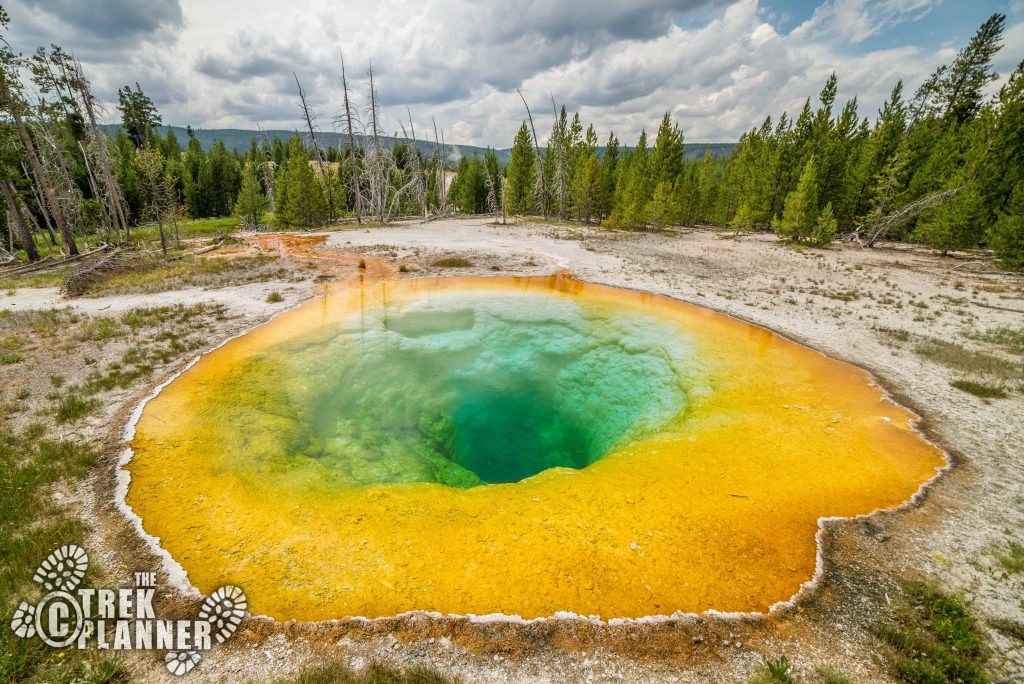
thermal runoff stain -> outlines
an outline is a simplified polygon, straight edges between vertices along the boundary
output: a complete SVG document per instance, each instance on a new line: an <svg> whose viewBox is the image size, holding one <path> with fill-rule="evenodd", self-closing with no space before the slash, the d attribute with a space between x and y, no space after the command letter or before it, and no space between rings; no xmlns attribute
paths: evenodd
<svg viewBox="0 0 1024 684"><path fill-rule="evenodd" d="M706 611L757 612L790 598L815 573L817 520L826 516L853 516L904 503L944 464L944 455L912 429L913 414L886 399L866 373L747 323L672 299L555 277L418 279L347 287L292 310L201 358L146 405L135 428L127 503L203 593L229 583L246 589L252 612L283 620L386 616L412 610L539 617L563 611L612 618Z"/></svg>

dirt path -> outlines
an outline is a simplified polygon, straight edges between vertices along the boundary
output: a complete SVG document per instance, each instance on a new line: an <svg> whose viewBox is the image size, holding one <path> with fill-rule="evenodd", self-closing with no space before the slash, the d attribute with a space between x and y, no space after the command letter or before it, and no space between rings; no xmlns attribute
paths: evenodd
<svg viewBox="0 0 1024 684"><path fill-rule="evenodd" d="M820 587L792 610L765 620L735 622L689 618L658 625L600 625L577 621L530 624L475 624L425 616L367 623L350 621L303 625L250 621L239 637L211 653L193 679L215 681L288 675L329 653L358 664L382 658L399 665L427 665L476 681L743 681L763 658L787 654L799 675L811 677L816 665L832 664L859 682L890 681L869 630L901 579L930 577L967 592L998 655L991 663L1002 674L1024 670L1024 651L984 622L995 617L1024 620L1021 578L1001 572L991 556L1009 537L1024 540L1024 394L1011 384L1010 398L985 401L949 385L966 373L914 350L929 340L954 342L966 349L1020 363L1006 348L977 338L998 327L1023 328L1024 315L1004 309L1024 309L1024 278L973 273L965 262L913 252L841 246L826 250L791 250L765 235L732 240L711 232L645 235L533 224L493 227L480 220L455 220L382 228L353 228L328 234L322 250L352 252L394 263L398 277L467 274L542 274L566 269L579 279L660 293L714 308L766 327L873 372L898 399L924 416L927 435L954 455L958 465L933 486L921 504L909 511L875 516L871 520L830 525L825 550L827 570ZM0 309L23 310L71 306L89 315L103 315L136 307L198 302L222 304L240 318L234 333L316 293L315 287L270 281L245 285L64 301L54 288L0 294ZM434 264L439 258L465 257L473 265L455 269ZM282 303L268 304L266 295L276 289L286 295ZM136 666L159 669L157 662L140 658ZM125 397L121 417L140 395ZM104 423L94 425L97 435L113 429ZM113 550L107 564L122 562Z"/></svg>

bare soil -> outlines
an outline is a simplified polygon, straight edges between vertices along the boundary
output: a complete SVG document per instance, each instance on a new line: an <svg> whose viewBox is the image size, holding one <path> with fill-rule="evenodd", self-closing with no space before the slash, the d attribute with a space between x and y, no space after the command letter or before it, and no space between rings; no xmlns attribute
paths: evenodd
<svg viewBox="0 0 1024 684"><path fill-rule="evenodd" d="M1020 352L983 339L987 330L1024 328L1024 277L985 271L985 264L902 248L865 249L841 244L826 250L793 250L766 234L738 237L707 231L642 234L530 223L494 227L479 218L339 231L292 240L263 236L208 258L252 253L278 256L285 276L254 282L63 301L55 287L0 293L0 310L19 312L69 307L82 318L75 325L142 307L203 303L223 306L224 315L202 317L201 349L207 349L322 291L325 283L352 278L543 274L565 270L582 280L664 294L737 316L871 371L898 400L922 415L925 434L949 452L954 464L914 507L865 519L828 524L824 539L825 571L817 587L799 598L794 607L768 617L741 619L689 616L654 624L552 619L528 623L480 622L419 614L386 619L284 624L249 618L231 641L214 649L189 677L194 681L274 680L333 656L358 668L376 659L400 666L423 665L472 681L515 682L704 682L745 681L763 659L788 655L796 674L813 682L817 666L831 665L859 682L894 682L872 629L891 612L901 581L932 578L968 596L995 655L988 665L998 677L1024 670L1024 649L987 623L998 618L1024 621L1024 576L1006 573L994 557L1009 539L1024 542L1024 383L1018 375L991 378L916 351L920 343L935 339L1020 365ZM108 585L129 584L131 571L158 569L161 564L114 505L114 476L129 413L146 395L195 356L191 351L155 365L151 376L102 395L103 407L81 421L55 430L96 443L104 454L88 480L54 491L54 496L93 525L87 547ZM11 419L16 427L45 416L51 375L61 372L67 385L83 381L89 370L118 357L132 340L105 342L63 339L57 355L48 341L29 341L21 363L0 366L2 384L30 389L30 410ZM965 378L999 383L1009 398L985 400L950 386L951 381ZM157 654L130 654L132 671L147 681L170 681ZM197 601L169 590L165 583L158 614L194 613ZM457 256L472 265L453 268L434 264ZM270 292L282 294L282 302L267 302Z"/></svg>

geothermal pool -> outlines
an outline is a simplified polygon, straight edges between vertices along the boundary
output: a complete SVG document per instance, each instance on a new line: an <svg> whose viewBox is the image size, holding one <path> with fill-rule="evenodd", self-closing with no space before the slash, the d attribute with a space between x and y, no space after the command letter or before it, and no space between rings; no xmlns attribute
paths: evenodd
<svg viewBox="0 0 1024 684"><path fill-rule="evenodd" d="M607 619L702 611L757 612L790 598L815 574L818 518L864 514L907 501L944 463L943 454L912 429L913 414L886 399L865 372L744 322L672 299L555 277L444 278L358 284L307 303L207 354L146 403L136 424L126 503L202 593L231 582L246 589L252 612L283 620L386 616L414 610L461 614L501 613L531 618L569 612Z"/></svg>

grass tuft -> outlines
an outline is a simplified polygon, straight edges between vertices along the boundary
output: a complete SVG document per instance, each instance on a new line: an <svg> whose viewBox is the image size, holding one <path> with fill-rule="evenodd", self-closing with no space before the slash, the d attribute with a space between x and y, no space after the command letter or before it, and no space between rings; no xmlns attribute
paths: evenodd
<svg viewBox="0 0 1024 684"><path fill-rule="evenodd" d="M777 660L773 660L765 659L759 666L754 676L749 680L748 684L796 684L796 680L791 673L791 666L787 657L784 655Z"/></svg>
<svg viewBox="0 0 1024 684"><path fill-rule="evenodd" d="M989 375L1003 379L1024 379L1024 364L981 352L969 350L960 345L948 341L931 338L919 342L914 348L915 353L927 359L965 373Z"/></svg>
<svg viewBox="0 0 1024 684"><path fill-rule="evenodd" d="M883 326L874 326L873 330L883 343L892 346L898 346L910 340L911 336L910 332L904 329L896 328L891 328Z"/></svg>
<svg viewBox="0 0 1024 684"><path fill-rule="evenodd" d="M1024 571L1024 544L1009 539L1006 544L1008 550L1004 553L996 553L996 558L999 563L1008 574L1017 574Z"/></svg>
<svg viewBox="0 0 1024 684"><path fill-rule="evenodd" d="M996 398L1000 399L1009 397L1006 389L1000 386L994 385L963 379L951 381L950 385L955 388L981 398Z"/></svg>
<svg viewBox="0 0 1024 684"><path fill-rule="evenodd" d="M436 260L431 264L435 267L444 268L464 268L473 266L473 263L468 259L460 257L449 257Z"/></svg>
<svg viewBox="0 0 1024 684"><path fill-rule="evenodd" d="M1014 328L1007 326L999 326L980 333L972 331L965 333L966 337L979 341L986 342L1002 347L1014 353L1024 355L1024 328Z"/></svg>
<svg viewBox="0 0 1024 684"><path fill-rule="evenodd" d="M1024 643L1024 623L1008 619L998 619L990 621L989 625L1001 632Z"/></svg>
<svg viewBox="0 0 1024 684"><path fill-rule="evenodd" d="M59 402L55 410L56 419L59 423L74 422L80 419L94 410L99 406L99 402L95 399L83 398L77 392L73 390L64 395Z"/></svg>
<svg viewBox="0 0 1024 684"><path fill-rule="evenodd" d="M283 301L283 296L276 290L269 293L266 300L269 303L279 303Z"/></svg>
<svg viewBox="0 0 1024 684"><path fill-rule="evenodd" d="M818 668L817 672L819 680L822 684L853 684L853 682L846 674L831 666L824 666Z"/></svg>
<svg viewBox="0 0 1024 684"><path fill-rule="evenodd" d="M876 630L887 647L889 660L897 675L905 681L917 684L952 682L967 684L982 684L989 681L983 666L989 655L978 633L975 619L961 595L945 593L935 583L909 582L904 587L905 594L904 601L893 622L880 625Z"/></svg>
<svg viewBox="0 0 1024 684"><path fill-rule="evenodd" d="M456 684L460 680L450 678L427 668L417 667L403 671L380 663L374 663L363 672L356 672L339 661L330 661L324 664L317 665L302 672L294 678L278 680L278 684L290 683L295 684Z"/></svg>

